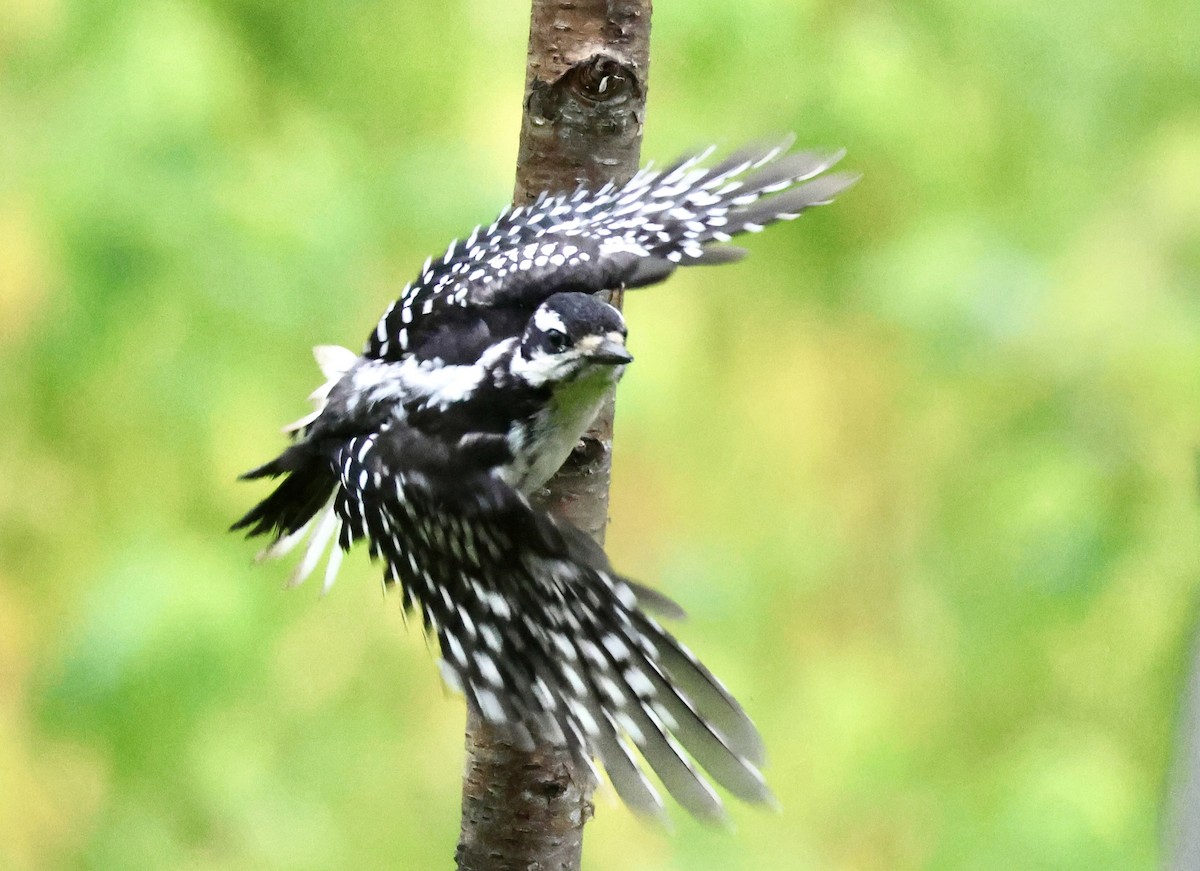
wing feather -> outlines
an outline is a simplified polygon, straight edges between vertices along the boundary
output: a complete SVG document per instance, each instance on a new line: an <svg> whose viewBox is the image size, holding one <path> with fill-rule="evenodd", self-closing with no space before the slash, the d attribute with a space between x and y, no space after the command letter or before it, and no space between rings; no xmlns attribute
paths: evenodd
<svg viewBox="0 0 1200 871"><path fill-rule="evenodd" d="M843 153L787 152L791 138L770 145L748 146L710 167L703 166L712 149L686 157L658 172L647 166L624 185L607 184L594 190L583 187L563 195L541 194L533 204L507 208L490 226L475 229L463 244L454 242L440 259L427 261L419 275L385 313L366 344L366 357L388 359L470 356L477 346L463 347L463 337L478 334L480 346L514 325L494 323L515 314L518 324L553 293L569 291L594 292L621 287L642 287L665 279L677 266L726 263L739 259L743 250L721 245L737 234L757 231L775 221L792 219L808 208L826 203L857 179L849 174L822 175L841 159Z"/></svg>
<svg viewBox="0 0 1200 871"><path fill-rule="evenodd" d="M723 821L724 808L708 777L750 802L771 800L757 768L762 742L742 709L701 664L639 607L639 595L654 609L672 614L673 602L617 576L599 548L575 528L546 514L495 475L488 453L462 456L414 428L397 423L378 435L348 440L330 460L341 479L335 510L347 533L344 546L364 537L386 566L385 574L404 589L405 603L415 608L439 643L442 673L451 687L465 694L488 721L511 728L517 736L564 741L583 757L597 756L623 800L638 812L656 817L662 814L662 800L637 757L643 758L672 796L699 819Z"/></svg>

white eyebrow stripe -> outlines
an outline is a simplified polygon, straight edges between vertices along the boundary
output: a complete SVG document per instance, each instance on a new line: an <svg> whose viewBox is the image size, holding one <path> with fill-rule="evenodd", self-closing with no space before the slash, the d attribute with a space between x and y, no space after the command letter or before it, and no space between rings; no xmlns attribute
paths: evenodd
<svg viewBox="0 0 1200 871"><path fill-rule="evenodd" d="M541 306L534 314L534 325L543 332L547 332L551 330L557 330L564 333L568 331L560 315L556 312Z"/></svg>

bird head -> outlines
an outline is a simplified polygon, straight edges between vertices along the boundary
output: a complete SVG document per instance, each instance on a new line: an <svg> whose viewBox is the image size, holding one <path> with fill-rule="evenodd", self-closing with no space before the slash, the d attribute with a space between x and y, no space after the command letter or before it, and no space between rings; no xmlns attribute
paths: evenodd
<svg viewBox="0 0 1200 871"><path fill-rule="evenodd" d="M625 345L627 331L622 315L615 307L589 294L577 292L556 293L539 306L527 323L514 362L514 371L532 384L573 381L590 374L599 374L614 381L620 377L624 366L633 360Z"/></svg>

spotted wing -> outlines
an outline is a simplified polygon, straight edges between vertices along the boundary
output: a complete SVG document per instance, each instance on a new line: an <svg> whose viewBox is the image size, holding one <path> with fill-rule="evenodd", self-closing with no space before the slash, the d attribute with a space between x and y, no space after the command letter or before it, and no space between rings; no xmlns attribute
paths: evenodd
<svg viewBox="0 0 1200 871"><path fill-rule="evenodd" d="M807 208L827 203L857 178L846 174L823 174L840 159L842 154L784 153L791 140L776 146L744 149L708 168L702 164L711 151L683 159L659 172L646 167L625 185L608 184L594 191L581 187L572 194L540 197L533 205L510 208L487 228L478 227L464 242L454 242L440 260L428 260L419 275L384 314L366 345L365 356L397 360L409 354L461 363L505 330L519 329L533 309L552 294L561 291L593 292L618 287L641 287L664 279L679 265L729 262L745 252L722 244L742 232L756 232L777 221L795 218Z"/></svg>
<svg viewBox="0 0 1200 871"><path fill-rule="evenodd" d="M664 804L638 761L639 752L672 795L698 818L721 819L723 812L719 797L694 763L737 796L753 802L771 798L759 772L764 753L759 735L739 705L708 670L645 611L678 612L677 605L616 575L598 546L576 529L531 506L525 497L489 473L504 451L502 445L479 439L450 448L402 426L348 441L333 458L341 481L335 504L343 549L365 538L373 555L383 560L386 580L400 584L406 609L414 610L440 645L442 674L447 684L465 694L487 721L508 727L519 740L531 742L537 737L569 745L584 758L598 757L621 797L637 811L658 816Z"/></svg>

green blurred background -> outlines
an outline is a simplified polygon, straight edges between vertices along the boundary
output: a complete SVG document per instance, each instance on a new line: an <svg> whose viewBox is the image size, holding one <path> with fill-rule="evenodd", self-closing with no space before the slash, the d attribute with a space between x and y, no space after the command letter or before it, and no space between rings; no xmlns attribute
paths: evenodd
<svg viewBox="0 0 1200 871"><path fill-rule="evenodd" d="M1150 869L1159 861L1175 720L1200 587L1196 483L1200 422L1200 5L1193 0L862 3L660 0L655 16L645 156L663 159L712 140L727 147L792 128L802 143L845 147L864 180L839 203L753 239L744 264L686 274L627 300L635 362L621 389L610 551L618 566L676 596L692 613L679 632L739 694L767 737L780 814L735 806L736 835L702 829L674 809L674 835L645 827L603 793L585 847L586 869ZM255 547L224 531L265 489L233 480L284 444L277 428L308 410L303 397L320 381L309 346L358 343L424 257L494 213L511 196L528 14L525 3L277 0L0 0L0 787L0 867L7 869L296 869L449 867L457 832L463 712L361 553L329 596L281 589L288 567L251 565Z"/></svg>

